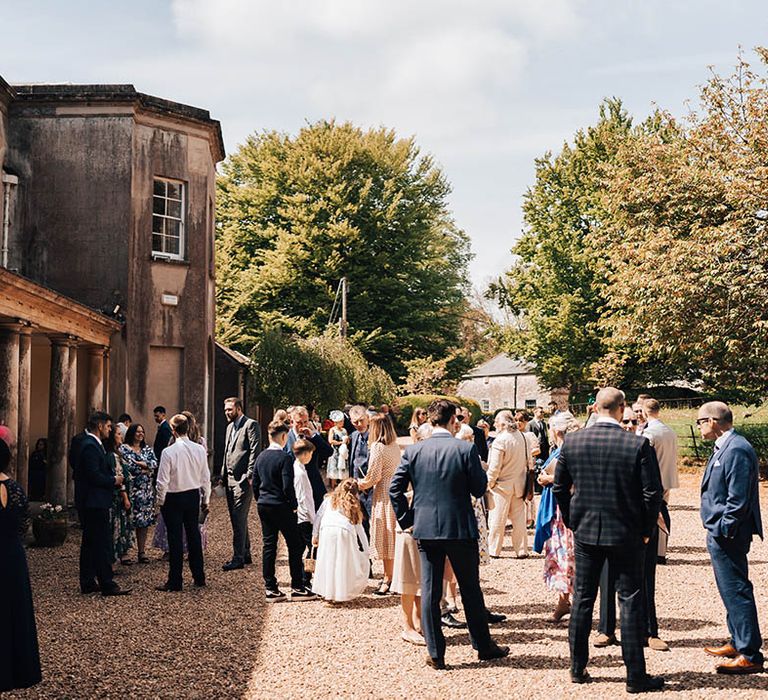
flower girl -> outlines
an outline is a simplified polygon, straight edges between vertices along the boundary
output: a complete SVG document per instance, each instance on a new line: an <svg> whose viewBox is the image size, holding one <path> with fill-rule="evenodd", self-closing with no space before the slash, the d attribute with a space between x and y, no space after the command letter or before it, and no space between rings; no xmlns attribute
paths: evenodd
<svg viewBox="0 0 768 700"><path fill-rule="evenodd" d="M359 491L356 480L347 477L325 499L317 514L314 524L313 540L318 549L314 580L312 591L329 601L343 602L351 600L360 595L367 586L369 573L368 541L362 525L363 515L358 495Z"/></svg>

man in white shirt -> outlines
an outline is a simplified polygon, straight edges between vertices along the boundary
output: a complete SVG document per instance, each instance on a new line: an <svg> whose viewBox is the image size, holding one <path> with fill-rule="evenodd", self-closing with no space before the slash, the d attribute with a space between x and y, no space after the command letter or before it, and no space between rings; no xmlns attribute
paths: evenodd
<svg viewBox="0 0 768 700"><path fill-rule="evenodd" d="M188 439L188 421L184 415L178 414L171 417L170 424L175 441L162 451L157 480L157 506L161 509L166 526L169 546L169 574L167 583L156 588L163 591L181 591L183 581L183 538L182 531L186 533L189 563L195 587L205 586L205 576L201 537L199 529L200 509L207 516L211 489L210 476L205 447Z"/></svg>
<svg viewBox="0 0 768 700"><path fill-rule="evenodd" d="M648 439L656 451L664 491L663 496L662 514L665 521L665 527L659 527L658 559L660 564L666 564L666 559L669 525L669 516L668 507L671 489L679 488L678 461L678 442L676 433L660 420L660 404L656 399L648 398L643 401L643 405L648 421L643 431L642 435Z"/></svg>

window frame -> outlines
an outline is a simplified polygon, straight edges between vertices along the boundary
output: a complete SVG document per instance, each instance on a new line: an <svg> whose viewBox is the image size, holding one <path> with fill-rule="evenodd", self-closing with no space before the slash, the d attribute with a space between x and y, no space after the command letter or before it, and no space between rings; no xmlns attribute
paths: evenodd
<svg viewBox="0 0 768 700"><path fill-rule="evenodd" d="M481 399L480 403L481 405L481 411L484 413L489 413L490 411L490 400L488 399Z"/></svg>
<svg viewBox="0 0 768 700"><path fill-rule="evenodd" d="M187 208L187 183L182 180L157 175L152 178L152 205L151 214L152 218L151 231L151 253L153 259L160 260L187 261L187 239L186 230ZM169 236L165 233L158 233L154 231L154 225L155 217L160 217L161 219L179 222L179 252L175 253L154 249L154 238L157 234L165 241ZM155 186L157 182L169 183L179 186L181 195L180 200L168 197L167 186L165 190L164 201L180 201L180 219L166 214L159 214L154 211L154 199L161 196L155 194Z"/></svg>

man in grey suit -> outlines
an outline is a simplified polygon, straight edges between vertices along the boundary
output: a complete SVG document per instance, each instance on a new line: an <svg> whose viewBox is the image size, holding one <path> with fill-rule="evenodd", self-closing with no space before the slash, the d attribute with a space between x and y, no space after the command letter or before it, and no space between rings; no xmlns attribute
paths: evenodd
<svg viewBox="0 0 768 700"><path fill-rule="evenodd" d="M261 431L258 422L244 415L240 398L233 397L225 399L224 410L229 422L226 432L224 456L220 470L217 476L226 488L227 504L233 531L233 555L231 560L222 566L223 571L241 569L252 561L248 525L248 514L253 497L252 482L256 459L261 449Z"/></svg>
<svg viewBox="0 0 768 700"><path fill-rule="evenodd" d="M487 489L487 479L474 444L454 439L458 428L457 405L447 400L436 400L428 409L429 419L435 426L432 438L407 447L391 483L390 498L401 529L412 533L419 545L422 580L422 626L429 653L426 664L436 669L445 669L445 640L441 627L440 603L446 556L450 560L460 588L472 644L482 661L508 656L509 647L497 645L490 636L486 609L479 581L478 527L470 496L481 498ZM413 498L410 506L405 493L412 484Z"/></svg>

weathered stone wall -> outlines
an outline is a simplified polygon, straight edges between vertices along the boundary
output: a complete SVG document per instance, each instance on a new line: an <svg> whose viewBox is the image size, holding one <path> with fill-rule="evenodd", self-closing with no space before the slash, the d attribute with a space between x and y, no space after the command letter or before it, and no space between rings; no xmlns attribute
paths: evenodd
<svg viewBox="0 0 768 700"><path fill-rule="evenodd" d="M489 412L493 412L501 408L524 408L527 400L535 400L536 405L545 407L552 398L552 393L539 385L537 378L533 375L519 375L515 376L493 376L486 378L476 378L465 380L459 384L457 391L459 395L474 399L483 406L482 400L488 400L490 404Z"/></svg>

